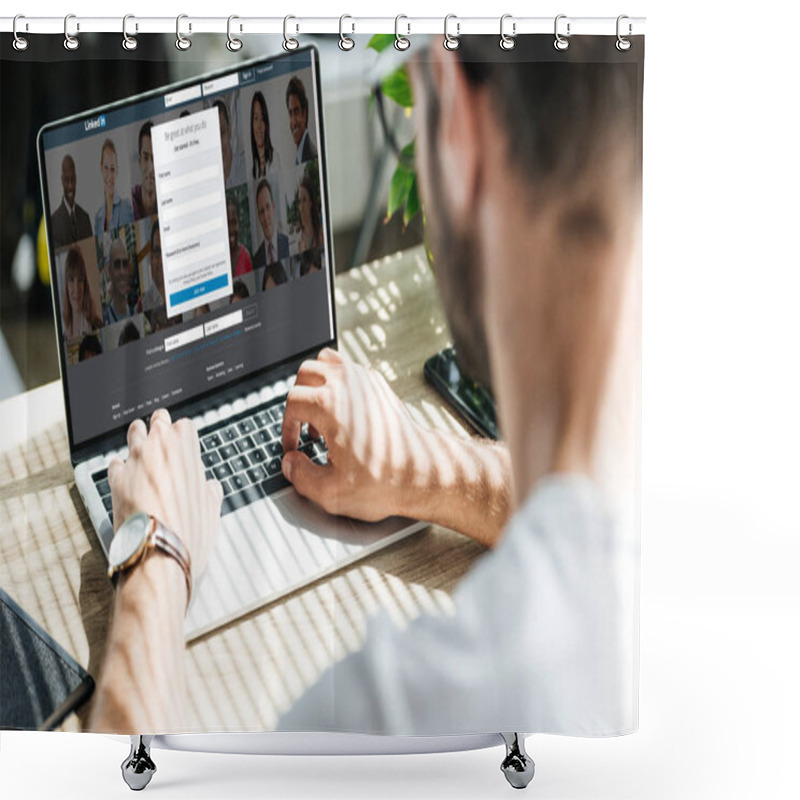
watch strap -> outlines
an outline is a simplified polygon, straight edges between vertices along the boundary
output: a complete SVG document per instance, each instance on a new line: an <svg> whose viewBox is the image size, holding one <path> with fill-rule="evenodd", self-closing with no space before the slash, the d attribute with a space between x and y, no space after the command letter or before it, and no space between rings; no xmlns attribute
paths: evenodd
<svg viewBox="0 0 800 800"><path fill-rule="evenodd" d="M187 592L187 609L191 600L192 588L191 556L183 541L179 536L153 517L153 528L149 540L149 546L160 550L175 559L183 570L186 582Z"/></svg>

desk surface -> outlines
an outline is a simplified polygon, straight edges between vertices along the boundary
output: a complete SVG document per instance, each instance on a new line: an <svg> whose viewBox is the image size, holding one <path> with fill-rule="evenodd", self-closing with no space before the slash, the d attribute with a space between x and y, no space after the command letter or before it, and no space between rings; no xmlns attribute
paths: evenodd
<svg viewBox="0 0 800 800"><path fill-rule="evenodd" d="M368 618L384 608L400 627L423 611L451 613L453 587L483 549L473 541L433 525L418 534L292 594L193 642L186 650L191 714L185 731L268 730L325 668L362 645ZM2 402L0 413L0 585L91 673L97 675L106 639L112 592L105 570L105 559L74 484L65 429L63 398L59 381ZM424 359L447 344L449 338L433 279L421 247L352 270L335 281L340 349L356 361L379 369L419 423L468 435L423 379ZM79 731L81 721L73 715L63 727Z"/></svg>

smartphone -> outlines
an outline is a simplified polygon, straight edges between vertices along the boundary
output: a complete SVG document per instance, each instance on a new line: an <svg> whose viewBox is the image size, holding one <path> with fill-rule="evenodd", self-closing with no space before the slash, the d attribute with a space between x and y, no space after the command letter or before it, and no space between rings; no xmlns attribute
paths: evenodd
<svg viewBox="0 0 800 800"><path fill-rule="evenodd" d="M448 347L434 355L425 362L424 371L425 377L459 414L481 434L492 439L498 439L498 430L495 401L490 392L480 384L464 374L458 364L454 347Z"/></svg>

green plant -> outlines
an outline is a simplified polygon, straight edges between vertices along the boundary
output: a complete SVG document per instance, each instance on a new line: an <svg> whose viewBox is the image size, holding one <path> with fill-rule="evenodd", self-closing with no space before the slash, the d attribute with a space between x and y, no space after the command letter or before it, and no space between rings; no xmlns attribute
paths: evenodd
<svg viewBox="0 0 800 800"><path fill-rule="evenodd" d="M386 222L398 211L402 208L404 228L421 211L414 158L415 152L415 139L402 148L399 159L391 180L389 189ZM406 115L410 114L414 103L413 95L406 64L384 76L380 81L380 89L383 96L405 109ZM380 53L395 43L395 36L391 34L377 34L370 39L368 47Z"/></svg>

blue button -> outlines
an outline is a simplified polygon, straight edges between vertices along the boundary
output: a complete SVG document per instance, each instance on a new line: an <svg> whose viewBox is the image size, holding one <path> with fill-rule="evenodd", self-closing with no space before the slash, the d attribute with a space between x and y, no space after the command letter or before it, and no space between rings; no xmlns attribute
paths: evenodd
<svg viewBox="0 0 800 800"><path fill-rule="evenodd" d="M217 277L191 287L181 290L170 295L170 305L176 306L229 285L229 274L224 274Z"/></svg>

